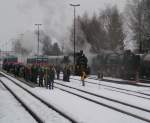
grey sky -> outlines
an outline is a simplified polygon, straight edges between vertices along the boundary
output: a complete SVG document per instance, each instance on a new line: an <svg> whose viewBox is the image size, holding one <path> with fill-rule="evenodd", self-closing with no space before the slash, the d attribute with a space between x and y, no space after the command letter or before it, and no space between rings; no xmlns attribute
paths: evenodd
<svg viewBox="0 0 150 123"><path fill-rule="evenodd" d="M11 42L11 39L17 37L18 34L26 32L28 30L34 31L37 28L33 25L36 23L41 23L43 24L42 28L46 29L47 27L47 32L51 33L51 35L55 37L55 36L62 37L63 35L62 31L63 32L67 33L66 30L68 30L68 26L71 24L73 16L73 10L71 6L69 6L69 3L80 3L81 5L82 6L78 7L77 12L78 14L82 14L86 11L90 14L94 13L92 12L97 12L102 9L108 4L117 4L120 10L123 10L126 0L1 0L0 3L0 44L1 48L3 43L7 41ZM57 40L60 38L56 39Z"/></svg>

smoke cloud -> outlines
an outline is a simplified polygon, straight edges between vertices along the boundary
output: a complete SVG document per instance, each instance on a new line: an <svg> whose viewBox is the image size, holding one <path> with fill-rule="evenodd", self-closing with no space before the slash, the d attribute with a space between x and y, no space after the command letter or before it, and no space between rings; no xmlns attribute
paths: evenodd
<svg viewBox="0 0 150 123"><path fill-rule="evenodd" d="M36 23L41 23L42 25L41 27L40 25L40 30L43 30L46 35L50 37L51 37L53 43L56 42L57 42L62 46L60 47L64 47L64 49L68 50L69 48L68 41L69 43L69 33L70 35L69 28L70 28L73 17L73 12L71 16L69 11L68 13L66 6L67 4L69 8L69 4L63 0L26 0L22 0L18 3L18 7L19 11L21 11L23 15L27 17L32 24L33 25ZM24 33L23 39L22 42L22 46L23 46L29 50L36 51L37 41L36 43L37 39L35 32L36 29L37 31L37 27L35 26L32 28L35 29ZM39 35L42 37L42 34ZM25 46L28 45L30 46ZM71 7L70 9L72 9Z"/></svg>

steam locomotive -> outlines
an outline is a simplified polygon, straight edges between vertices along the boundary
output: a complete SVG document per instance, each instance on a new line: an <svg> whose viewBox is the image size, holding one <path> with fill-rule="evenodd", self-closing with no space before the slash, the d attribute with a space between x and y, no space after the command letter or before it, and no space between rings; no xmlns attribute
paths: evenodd
<svg viewBox="0 0 150 123"><path fill-rule="evenodd" d="M75 74L80 76L82 71L83 71L87 74L91 73L90 72L90 69L88 65L88 60L86 56L85 55L82 50L81 51L76 53L75 56L76 60L75 67Z"/></svg>

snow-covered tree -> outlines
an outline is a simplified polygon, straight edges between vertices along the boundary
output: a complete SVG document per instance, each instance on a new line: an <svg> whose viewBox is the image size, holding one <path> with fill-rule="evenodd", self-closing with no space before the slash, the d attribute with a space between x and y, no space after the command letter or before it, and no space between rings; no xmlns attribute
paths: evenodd
<svg viewBox="0 0 150 123"><path fill-rule="evenodd" d="M100 19L102 19L102 22L104 26L105 32L106 30L107 38L107 46L109 50L123 50L124 46L124 42L125 36L123 25L122 15L119 12L116 6L112 6L114 7L108 7L103 11L101 12Z"/></svg>
<svg viewBox="0 0 150 123"><path fill-rule="evenodd" d="M126 14L129 20L129 26L133 33L133 37L131 38L136 41L138 48L136 49L139 49L139 52L147 52L150 48L150 22L149 24L150 20L150 1L148 0L134 0L128 4L127 3L127 7L126 7L128 11L125 12L128 14Z"/></svg>

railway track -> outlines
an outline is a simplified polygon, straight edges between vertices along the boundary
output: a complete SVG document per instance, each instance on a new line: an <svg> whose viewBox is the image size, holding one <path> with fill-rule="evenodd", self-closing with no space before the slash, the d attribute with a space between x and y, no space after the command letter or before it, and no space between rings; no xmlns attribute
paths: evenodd
<svg viewBox="0 0 150 123"><path fill-rule="evenodd" d="M61 84L57 82L54 82L59 86L55 86L56 88L66 92L74 95L87 100L97 104L108 108L119 112L138 119L148 122L150 122L149 116L150 110L145 109L141 107L136 106L123 102L113 99L102 96L91 92L86 91L76 88L72 87L62 84ZM131 111L125 110L130 107L131 109ZM141 112L138 114L132 112L134 112ZM90 96L92 98L89 98L89 94ZM122 108L117 108L119 107L124 107ZM143 114L143 118L141 115L141 114ZM146 119L144 116L147 116ZM63 86L63 88L61 87L60 86ZM96 100L95 98L96 96ZM73 91L74 90L76 91Z"/></svg>
<svg viewBox="0 0 150 123"><path fill-rule="evenodd" d="M139 87L150 87L149 85L144 85L136 83L133 81L124 80L122 81L110 79L103 78L103 81L108 82L114 83L117 84L125 84ZM143 83L150 83L150 81L148 80L140 79L139 81ZM88 79L98 80L97 77L91 77Z"/></svg>
<svg viewBox="0 0 150 123"><path fill-rule="evenodd" d="M145 109L141 107L139 107L116 100L109 98L99 95L89 92L76 88L64 85L57 82L55 83L59 86L55 86L55 88L60 89L58 90L64 91L68 93L72 94L79 97L94 103L108 108L116 111L127 115L135 118L146 122L150 122L150 118L148 117L150 112L150 110ZM130 108L132 110L130 111L125 109ZM123 107L124 108L119 108L119 107ZM140 115L141 113L142 115L142 116ZM89 97L90 94L90 99Z"/></svg>
<svg viewBox="0 0 150 123"><path fill-rule="evenodd" d="M149 95L150 97L150 94L147 94L142 92L131 90L118 87L113 86L100 83L92 82L85 80L85 83L89 83L90 84L99 86L106 87L105 89L118 92L121 93L128 94L126 95L131 95L137 97L146 99L150 100ZM70 79L80 81L82 80L76 79L71 77ZM92 81L93 80L98 80L96 79L88 79ZM105 81L105 82L107 81L103 80L101 81Z"/></svg>
<svg viewBox="0 0 150 123"><path fill-rule="evenodd" d="M119 101L119 100L108 98L102 95L97 94L92 92L87 91L77 88L66 85L56 82L54 82L58 85L62 85L61 86L69 88L75 90L88 94L93 96L105 99L111 101L121 104L131 107L145 111L150 113L150 110L149 110L142 108L141 108L137 106L131 105L127 103ZM150 102L150 99L149 100Z"/></svg>
<svg viewBox="0 0 150 123"><path fill-rule="evenodd" d="M132 92L144 95L149 96L150 96L150 94L148 94L140 92L127 89L120 88L116 87L113 87L121 90L129 91L128 92L130 91L131 92ZM148 87L149 89L150 86L146 85L134 84L130 84L132 83L128 84L131 85L139 87ZM105 79L101 81L110 82L117 83L115 82L117 81L113 80L112 80ZM99 80L97 78L93 78L93 80ZM119 81L117 82L120 84L123 82ZM108 87L112 87L114 86L110 86ZM92 79L91 78L91 80L92 80ZM129 83L129 82L128 81L128 83Z"/></svg>
<svg viewBox="0 0 150 123"><path fill-rule="evenodd" d="M54 120L54 118L50 116L58 117L58 119L56 119L61 121L59 122L69 123L78 123L82 121L78 121L64 112L63 112L56 107L54 106L42 99L27 88L19 84L14 80L6 75L1 73L4 77L2 77L1 76L0 81L9 91L22 105L31 115L38 123L45 123L51 121L49 120ZM56 121L58 122L60 121Z"/></svg>
<svg viewBox="0 0 150 123"><path fill-rule="evenodd" d="M26 111L39 123L43 123L42 119L35 114L22 100L9 88L5 83L4 85L4 82L0 80L0 84L1 82L5 88L14 96L17 101L21 104L23 108L25 108Z"/></svg>

